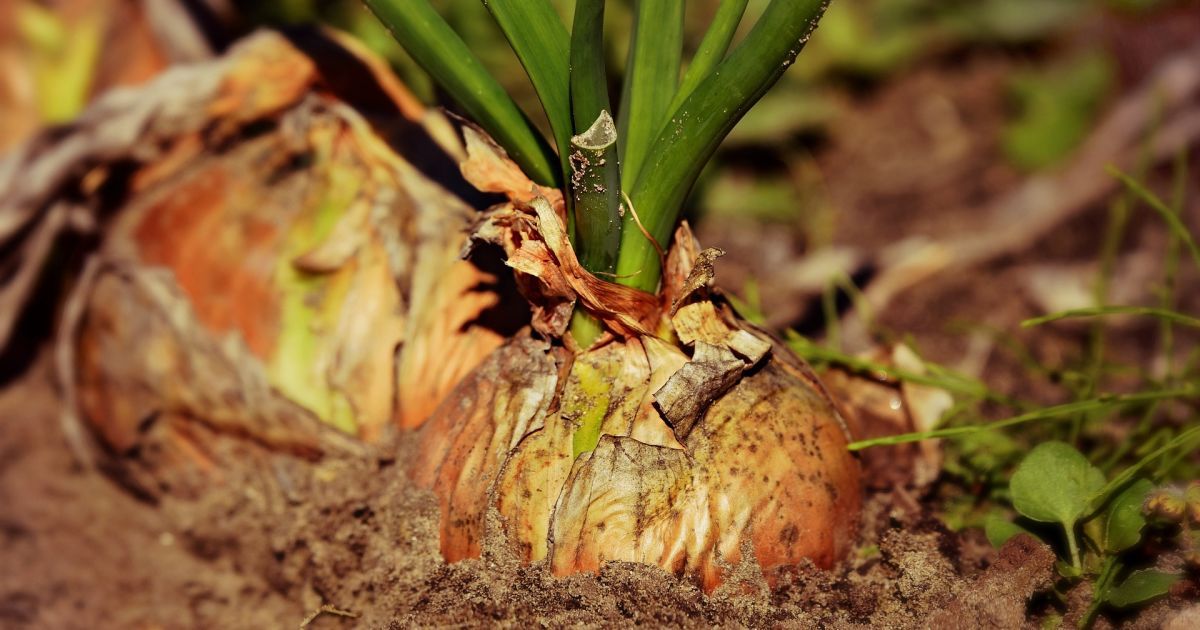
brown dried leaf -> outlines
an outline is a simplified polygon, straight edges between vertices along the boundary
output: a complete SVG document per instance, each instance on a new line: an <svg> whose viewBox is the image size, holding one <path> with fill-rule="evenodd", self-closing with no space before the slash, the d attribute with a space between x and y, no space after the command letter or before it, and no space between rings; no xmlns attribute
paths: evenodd
<svg viewBox="0 0 1200 630"><path fill-rule="evenodd" d="M555 189L538 185L528 178L499 145L483 131L470 125L464 125L463 132L468 157L460 166L464 178L480 191L505 195L514 203L529 204L535 199L540 197L546 199L561 217L565 217L565 207L561 191Z"/></svg>
<svg viewBox="0 0 1200 630"><path fill-rule="evenodd" d="M714 346L702 341L697 341L692 359L678 370L654 395L656 405L673 429L678 437L685 439L713 401L728 391L739 379L747 366L727 348Z"/></svg>
<svg viewBox="0 0 1200 630"><path fill-rule="evenodd" d="M853 434L861 440L936 428L942 415L953 405L953 397L944 390L928 385L900 382L877 375L865 375L834 368L822 374L850 423ZM873 488L888 488L903 485L925 488L938 477L942 459L940 440L927 440L916 443L896 446L884 452L867 451L864 455L865 477ZM890 349L878 348L861 356L871 361L917 374L926 374L925 365L910 348L901 344Z"/></svg>
<svg viewBox="0 0 1200 630"><path fill-rule="evenodd" d="M492 210L477 227L473 235L475 241L494 243L502 247L508 255L506 264L517 272L518 284L534 311L533 327L546 336L562 337L576 301L615 333L626 337L638 334L648 334L646 324L658 316L658 299L651 294L600 279L581 266L567 237L563 220L547 200L536 196L528 205L508 204Z"/></svg>
<svg viewBox="0 0 1200 630"><path fill-rule="evenodd" d="M688 222L684 219L675 231L672 244L668 252L663 270L662 285L662 302L665 310L669 310L675 303L680 301L684 290L684 286L692 272L693 264L699 257L701 250L700 246L693 233Z"/></svg>
<svg viewBox="0 0 1200 630"><path fill-rule="evenodd" d="M714 262L718 258L725 255L725 251L717 248L707 248L699 253L693 262L688 276L671 305L670 315L674 316L681 305L691 296L702 289L709 287L715 278Z"/></svg>

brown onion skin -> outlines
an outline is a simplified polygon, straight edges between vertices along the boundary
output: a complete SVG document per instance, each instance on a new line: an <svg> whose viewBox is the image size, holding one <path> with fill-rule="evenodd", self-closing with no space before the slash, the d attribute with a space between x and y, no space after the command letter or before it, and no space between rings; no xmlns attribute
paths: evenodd
<svg viewBox="0 0 1200 630"><path fill-rule="evenodd" d="M493 356L451 394L422 430L422 453L409 469L415 481L435 491L442 501L442 555L450 561L479 556L489 523L487 511L494 507L510 543L527 562L547 557L552 571L559 575L598 570L605 561L633 561L654 564L676 574L692 577L708 592L718 587L749 550L773 585L779 572L808 561L827 569L846 556L856 538L861 497L859 464L846 448L848 438L834 406L815 377L800 363L770 358L713 403L683 443L684 449L642 442L627 436L604 435L595 450L570 462L569 422L553 412L562 402L538 402L535 418L522 421L526 436L519 440L496 411L514 409L513 401L523 395L495 380L499 374L540 373L543 387L553 392L552 362L544 346L530 354L530 341L517 339Z"/></svg>

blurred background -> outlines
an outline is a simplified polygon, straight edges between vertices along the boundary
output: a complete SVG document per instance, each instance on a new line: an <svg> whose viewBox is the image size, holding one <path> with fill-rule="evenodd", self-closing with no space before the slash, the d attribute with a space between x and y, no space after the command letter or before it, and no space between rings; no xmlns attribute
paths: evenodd
<svg viewBox="0 0 1200 630"><path fill-rule="evenodd" d="M1194 46L1200 32L1200 3L1190 0L835 0L797 64L734 131L701 182L688 212L704 243L728 249L719 281L769 324L813 332L831 322L814 301L840 278L833 301L845 310L849 284L862 285L906 260L925 243L949 243L988 229L992 209L1038 176L1070 173L1072 164L1092 160L1091 177L1105 179L1103 163L1120 158L1128 146L1090 155L1084 150L1106 117L1176 55ZM326 26L348 31L386 58L421 99L452 107L357 0L0 0L0 153L44 126L68 121L106 89L143 82L169 64L203 59L256 28ZM540 107L518 63L479 0L434 0L437 6L529 113L540 121ZM1094 217L1077 229L1029 235L1018 246L1067 259L1097 259L1103 236ZM631 0L609 2L609 66L614 88L618 87L628 41ZM880 319L911 333L947 324L924 309L889 309ZM689 1L687 45L694 50L718 0ZM1013 319L1011 311L996 315L994 300L959 314L985 323ZM1070 292L1058 280L1048 289L1029 288L1036 310L1063 304L1037 304ZM1148 142L1162 119L1124 134ZM754 0L743 26L751 25L767 1ZM572 1L555 0L569 21ZM1103 206L1103 194L1083 201ZM1018 252L989 253L989 261Z"/></svg>

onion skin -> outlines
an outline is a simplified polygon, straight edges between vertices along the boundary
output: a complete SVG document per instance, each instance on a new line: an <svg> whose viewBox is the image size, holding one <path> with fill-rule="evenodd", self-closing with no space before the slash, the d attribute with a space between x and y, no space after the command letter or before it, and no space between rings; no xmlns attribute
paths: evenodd
<svg viewBox="0 0 1200 630"><path fill-rule="evenodd" d="M832 403L808 371L778 360L768 361L711 404L697 427L681 442L675 441L651 404L650 371L644 357L640 370L634 357L642 351L640 341L616 342L576 357L557 402L537 401L537 420L513 413L527 433L513 448L515 427L505 426L504 417L514 406L511 382L493 382L494 374L515 374L537 364L544 392L555 391L551 357L533 341L517 339L489 359L477 375L461 383L422 431L422 454L410 470L415 480L439 494L442 508L442 552L449 561L479 556L486 533L488 509L495 509L508 541L527 563L546 559L556 575L598 570L603 562L618 560L654 564L679 575L693 576L707 592L715 589L749 549L772 584L778 572L808 560L826 569L846 555L856 537L860 496L858 461L846 451L847 438ZM590 372L607 364L630 375L613 378L606 430L594 449L572 460L571 441L581 394L580 364ZM676 367L688 360L682 350L646 340L676 355ZM645 426L658 422L659 438L650 438ZM557 413L542 413L547 406L557 407ZM643 439L628 436L638 430Z"/></svg>
<svg viewBox="0 0 1200 630"><path fill-rule="evenodd" d="M809 560L826 569L844 556L855 539L860 498L857 462L846 453L846 439L829 400L819 390L774 362L744 379L710 407L700 425L685 441L686 451L647 445L630 438L605 435L597 449L576 462L553 517L551 567L558 574L598 569L601 562L612 560L647 562L681 574L695 574L707 592L721 584L727 571L741 561L743 544L747 541L770 583L777 570Z"/></svg>

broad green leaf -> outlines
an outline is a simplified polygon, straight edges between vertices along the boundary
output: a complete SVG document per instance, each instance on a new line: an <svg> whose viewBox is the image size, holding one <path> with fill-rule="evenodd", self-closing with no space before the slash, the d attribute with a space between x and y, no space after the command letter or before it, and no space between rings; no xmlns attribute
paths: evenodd
<svg viewBox="0 0 1200 630"><path fill-rule="evenodd" d="M1001 547L1010 539L1020 534L1029 534L1037 538L1034 534L1025 528L1011 521L999 514L991 514L986 517L984 525L985 534L991 545L997 549Z"/></svg>
<svg viewBox="0 0 1200 630"><path fill-rule="evenodd" d="M1090 497L1105 485L1105 480L1102 472L1093 466L1074 447L1062 442L1046 442L1035 447L1019 465L1010 482L1010 490L1014 506L1022 515L1037 521L1062 523L1069 527L1087 512Z"/></svg>
<svg viewBox="0 0 1200 630"><path fill-rule="evenodd" d="M1119 608L1123 608L1138 604L1144 603L1166 594L1172 585L1179 580L1181 576L1152 570L1139 570L1131 574L1125 581L1109 590L1106 598L1108 603Z"/></svg>
<svg viewBox="0 0 1200 630"><path fill-rule="evenodd" d="M1153 484L1147 480L1143 479L1132 484L1113 499L1104 515L1103 538L1100 545L1107 553L1118 553L1136 545L1141 538L1141 531L1147 521L1141 509L1147 495L1153 488Z"/></svg>

